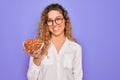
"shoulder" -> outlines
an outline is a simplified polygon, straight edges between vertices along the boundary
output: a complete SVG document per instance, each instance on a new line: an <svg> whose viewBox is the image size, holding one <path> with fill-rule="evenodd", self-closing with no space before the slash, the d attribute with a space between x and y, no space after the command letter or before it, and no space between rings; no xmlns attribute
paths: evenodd
<svg viewBox="0 0 120 80"><path fill-rule="evenodd" d="M71 49L76 51L77 50L81 50L82 49L81 45L76 42L72 41L69 40L69 46Z"/></svg>

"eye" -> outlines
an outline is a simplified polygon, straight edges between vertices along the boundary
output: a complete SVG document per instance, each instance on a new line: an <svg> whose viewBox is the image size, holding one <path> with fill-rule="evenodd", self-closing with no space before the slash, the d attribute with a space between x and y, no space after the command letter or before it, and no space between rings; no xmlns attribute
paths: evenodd
<svg viewBox="0 0 120 80"><path fill-rule="evenodd" d="M47 20L47 22L52 22L54 20Z"/></svg>
<svg viewBox="0 0 120 80"><path fill-rule="evenodd" d="M56 20L55 20L57 24L61 24L63 22L63 18L56 18Z"/></svg>
<svg viewBox="0 0 120 80"><path fill-rule="evenodd" d="M61 20L61 18L56 18L56 20Z"/></svg>

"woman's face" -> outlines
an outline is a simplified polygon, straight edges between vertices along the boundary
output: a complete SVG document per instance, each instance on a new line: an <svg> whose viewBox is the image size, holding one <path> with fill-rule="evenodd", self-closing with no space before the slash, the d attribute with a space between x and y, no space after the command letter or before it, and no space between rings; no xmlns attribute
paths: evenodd
<svg viewBox="0 0 120 80"><path fill-rule="evenodd" d="M49 29L52 34L52 35L57 36L64 35L65 21L62 14L58 11L56 10L50 10L52 11L48 12L48 18L47 22Z"/></svg>

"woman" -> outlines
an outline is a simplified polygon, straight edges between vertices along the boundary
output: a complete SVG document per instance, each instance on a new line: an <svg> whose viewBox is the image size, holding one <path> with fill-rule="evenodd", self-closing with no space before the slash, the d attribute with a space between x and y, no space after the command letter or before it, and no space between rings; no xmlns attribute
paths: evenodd
<svg viewBox="0 0 120 80"><path fill-rule="evenodd" d="M75 41L73 37L72 36L72 32L70 22L67 11L60 5L56 3L54 3L47 6L42 13L41 18L39 25L39 29L38 38L42 39L44 42L44 46L42 49L40 54L32 54L32 57L31 55L30 59L29 67L27 75L28 76L28 80L82 80L82 74L83 76L82 69L82 53L81 46L77 43ZM45 55L40 55L43 54Z"/></svg>

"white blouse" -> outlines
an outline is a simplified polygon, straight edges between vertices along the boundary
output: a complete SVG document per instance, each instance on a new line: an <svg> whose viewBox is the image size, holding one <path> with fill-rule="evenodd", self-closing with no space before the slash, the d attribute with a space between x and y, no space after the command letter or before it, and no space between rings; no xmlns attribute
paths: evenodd
<svg viewBox="0 0 120 80"><path fill-rule="evenodd" d="M28 78L28 80L82 80L83 75L82 66L82 50L80 45L67 39L66 40L59 52L58 54L57 51L53 44L51 42L51 44L48 50L48 57L46 56L42 61L40 66L35 65L33 62L33 57L30 57L29 67L28 70L27 74Z"/></svg>

